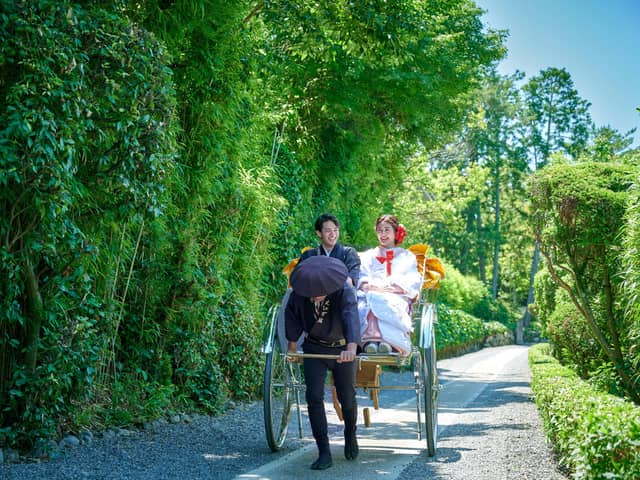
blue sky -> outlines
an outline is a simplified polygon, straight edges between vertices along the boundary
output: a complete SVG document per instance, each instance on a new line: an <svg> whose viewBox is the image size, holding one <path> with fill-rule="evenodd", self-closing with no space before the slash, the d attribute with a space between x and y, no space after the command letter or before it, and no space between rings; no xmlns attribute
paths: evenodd
<svg viewBox="0 0 640 480"><path fill-rule="evenodd" d="M638 130L634 135L636 147L640 142L640 114L635 109L640 106L640 0L476 0L476 4L487 12L483 17L483 22L491 28L509 30L507 58L501 62L498 69L501 74L510 74L517 70L524 72L527 79L538 74L542 70L549 67L565 68L570 74L580 97L592 103L590 113L596 126L609 125L623 134L637 126Z"/></svg>

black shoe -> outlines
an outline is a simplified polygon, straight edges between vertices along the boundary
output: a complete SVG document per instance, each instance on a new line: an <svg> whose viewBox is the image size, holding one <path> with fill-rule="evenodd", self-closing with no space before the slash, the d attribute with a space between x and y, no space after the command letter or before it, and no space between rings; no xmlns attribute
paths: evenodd
<svg viewBox="0 0 640 480"><path fill-rule="evenodd" d="M332 460L331 456L321 455L316 461L312 463L310 468L314 470L324 470L330 468L332 465Z"/></svg>
<svg viewBox="0 0 640 480"><path fill-rule="evenodd" d="M345 437L344 455L347 460L355 460L358 456L359 452L359 448L355 434Z"/></svg>

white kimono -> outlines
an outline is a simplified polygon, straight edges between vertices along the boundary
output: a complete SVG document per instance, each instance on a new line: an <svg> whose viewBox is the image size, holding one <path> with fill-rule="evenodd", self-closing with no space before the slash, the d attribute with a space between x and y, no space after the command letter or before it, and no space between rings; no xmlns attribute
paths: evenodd
<svg viewBox="0 0 640 480"><path fill-rule="evenodd" d="M409 312L409 306L419 293L422 283L422 278L418 271L415 255L409 251L398 247L387 250L376 247L360 254L361 262L361 267L358 285L358 308L361 325L361 332L365 333L367 326L367 316L370 310L378 319L378 324L382 339L406 355L411 349L410 333L414 330ZM364 283L381 287L395 285L400 287L404 290L405 294L386 293L371 291L364 293L359 287Z"/></svg>

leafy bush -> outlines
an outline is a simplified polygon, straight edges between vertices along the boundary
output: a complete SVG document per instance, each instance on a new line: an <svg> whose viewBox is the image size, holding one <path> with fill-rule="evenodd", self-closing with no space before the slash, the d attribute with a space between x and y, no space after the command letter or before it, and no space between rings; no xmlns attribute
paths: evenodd
<svg viewBox="0 0 640 480"><path fill-rule="evenodd" d="M640 304L638 300L640 294L640 179L638 177L630 193L627 208L625 214L625 223L622 230L622 250L620 254L622 272L622 299L626 321L629 326L629 336L630 342L633 347L629 349L629 363L634 366L635 372L633 379L635 385L640 386L640 348L637 348L640 343ZM635 155L640 155L636 150Z"/></svg>
<svg viewBox="0 0 640 480"><path fill-rule="evenodd" d="M445 140L466 115L465 96L482 70L501 55L501 36L484 30L477 10L465 7L449 13L448 20L416 3L342 4L324 0L321 7L307 2L267 2L258 9L252 1L209 0L207 9L198 8L198 2L96 2L0 0L0 212L0 308L0 403L4 408L1 427L11 442L27 449L36 437L59 435L64 427L136 421L178 405L217 411L229 397L250 398L260 394L259 330L266 309L286 288L279 269L315 236L310 224L320 211L333 210L345 224L343 240L364 244L373 239L372 218L393 206L390 192L406 173L404 160L419 148ZM384 18L387 35L379 36L371 28L371 18ZM272 143L274 126L282 133L278 141ZM425 48L425 38L443 39ZM431 95L423 95L426 81Z"/></svg>
<svg viewBox="0 0 640 480"><path fill-rule="evenodd" d="M484 298L488 295L488 291L485 285L475 277L463 275L460 271L445 263L446 278L442 281L438 294L438 298L439 302L446 304L449 308L462 310L470 314L482 303Z"/></svg>
<svg viewBox="0 0 640 480"><path fill-rule="evenodd" d="M573 471L573 477L577 479L618 479L623 480L640 478L640 408L615 396L599 392L582 380L570 369L562 366L550 355L549 344L537 344L530 349L529 358L532 374L532 389L536 403L541 414L546 432L560 456L561 462Z"/></svg>
<svg viewBox="0 0 640 480"><path fill-rule="evenodd" d="M497 321L491 321L487 322L484 322L484 330L486 336L501 335L509 333L513 331L508 327L502 323Z"/></svg>
<svg viewBox="0 0 640 480"><path fill-rule="evenodd" d="M486 322L463 311L449 308L445 305L438 305L438 322L436 325L436 345L440 356L442 357L454 355L478 349L485 345L487 337L509 335L512 330L500 322L494 321Z"/></svg>
<svg viewBox="0 0 640 480"><path fill-rule="evenodd" d="M441 283L438 295L439 302L446 304L449 308L461 310L486 321L498 321L511 328L515 327L515 316L502 302L492 299L488 288L478 279L468 275L464 275L453 266L445 264L446 277Z"/></svg>
<svg viewBox="0 0 640 480"><path fill-rule="evenodd" d="M540 342L544 338L546 338L543 333L543 329L541 323L536 320L531 320L528 326L525 327L523 333L523 338L525 343L535 343Z"/></svg>
<svg viewBox="0 0 640 480"><path fill-rule="evenodd" d="M436 325L436 344L438 351L446 352L445 349L450 347L463 348L476 344L483 341L486 335L485 325L483 321L463 311L449 308L444 305L438 305L438 322Z"/></svg>
<svg viewBox="0 0 640 480"><path fill-rule="evenodd" d="M516 315L500 300L496 300L492 299L488 291L487 291L478 304L472 309L471 314L486 321L496 321L511 329L515 328L516 324Z"/></svg>
<svg viewBox="0 0 640 480"><path fill-rule="evenodd" d="M556 308L556 297L559 287L553 280L546 268L540 268L535 276L534 283L534 293L535 303L529 305L529 309L534 316L542 323L543 329L549 317Z"/></svg>
<svg viewBox="0 0 640 480"><path fill-rule="evenodd" d="M534 286L536 302L531 308L541 323L543 335L551 342L554 357L559 360L562 364L571 368L583 379L588 379L591 384L604 391L616 395L625 396L625 389L618 376L615 368L602 352L598 344L593 338L590 330L584 317L570 299L568 294L554 283L546 269L542 269L537 273Z"/></svg>
<svg viewBox="0 0 640 480"><path fill-rule="evenodd" d="M574 304L566 300L556 303L556 308L547 320L545 330L552 345L554 355L563 365L570 366L584 379L589 377L591 371L602 361L600 349L591 336L583 316L578 312Z"/></svg>
<svg viewBox="0 0 640 480"><path fill-rule="evenodd" d="M631 196L630 190L638 175L638 166L613 162L583 162L569 165L561 163L548 165L536 172L531 181L531 225L538 239L547 270L557 285L564 290L584 319L589 336L597 343L601 351L600 355L586 357L587 364L580 367L583 371L592 368L591 362L595 358L614 366L620 383L625 388L625 394L640 404L640 396L636 379L640 375L633 359L637 337L634 332L632 317L625 314L625 305L629 300L622 295L626 287L633 291L630 284L624 285L624 274L620 254L623 248L622 233ZM633 303L637 303L635 294L631 294Z"/></svg>
<svg viewBox="0 0 640 480"><path fill-rule="evenodd" d="M167 53L153 36L111 10L95 6L43 0L39 2L3 2L0 26L0 123L6 127L0 133L0 227L4 240L0 246L0 401L4 407L1 426L12 425L18 445L28 447L34 437L55 433L55 423L64 422L74 402L93 401L108 389L106 372L117 370L118 342L114 341L135 287L144 292L147 282L129 282L133 275L122 275L123 263L139 265L137 234L164 212L167 206L166 179L175 172L176 142L175 92ZM101 269L110 253L109 244L118 244L109 269ZM132 242L124 232L136 231ZM108 274L118 271L120 283Z"/></svg>

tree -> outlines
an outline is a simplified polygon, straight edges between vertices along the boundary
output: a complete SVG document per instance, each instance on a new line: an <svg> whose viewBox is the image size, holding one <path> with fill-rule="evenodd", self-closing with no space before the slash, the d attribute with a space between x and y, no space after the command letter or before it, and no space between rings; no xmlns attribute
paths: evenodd
<svg viewBox="0 0 640 480"><path fill-rule="evenodd" d="M400 184L405 174L405 159L420 146L426 148L439 144L460 122L468 106L463 97L475 84L481 68L502 55L501 36L493 32L484 32L477 8L468 2L456 0L444 0L388 2L352 2L323 0L319 2L267 2L261 16L273 34L269 41L272 57L289 83L286 103L294 106L299 115L289 134L296 143L306 146L311 136L317 149L313 153L321 162L305 164L305 169L321 197L340 196L341 203L351 204L349 217L354 225L367 227L353 240L363 244L370 241L369 227L379 212L392 207L388 192ZM358 178L358 186L351 185L351 178Z"/></svg>
<svg viewBox="0 0 640 480"><path fill-rule="evenodd" d="M624 157L630 157L640 152L640 148L629 148L633 143L633 135L636 130L635 128L623 134L608 126L596 128L593 134L593 137L584 156L584 157L593 161L606 162L615 160L626 161Z"/></svg>
<svg viewBox="0 0 640 480"><path fill-rule="evenodd" d="M592 125L591 117L588 111L591 104L580 97L573 84L570 74L564 69L548 68L530 79L523 87L525 102L527 108L523 122L527 129L525 143L529 151L534 171L546 164L551 153L556 152L566 153L570 158L575 159L586 149Z"/></svg>
<svg viewBox="0 0 640 480"><path fill-rule="evenodd" d="M231 396L246 398L260 394L254 371L260 365L259 332L267 304L278 299L287 284L280 268L314 236L308 225L320 210L332 210L343 219L345 238L368 242L372 218L393 204L393 194L405 173L407 152L440 144L463 118L468 106L465 96L476 84L480 70L503 54L502 36L484 29L479 10L468 0L377 2L197 0L115 2L1 1L4 21L0 25L0 106L6 128L0 134L3 215L0 226L5 244L0 284L3 306L2 404L9 403L12 423L26 410L32 423L19 425L25 437L53 428L53 420L67 420L79 402L109 396L110 416L124 420L156 414L173 402L214 412ZM36 409L23 409L25 392L40 399Z"/></svg>
<svg viewBox="0 0 640 480"><path fill-rule="evenodd" d="M640 343L640 304L638 300L640 296L640 187L640 179L637 179L631 191L625 215L625 221L622 231L621 273L622 281L622 300L625 323L629 328L629 343L634 346L629 349L629 360L635 372L632 376L635 385L640 385L640 351L637 347Z"/></svg>
<svg viewBox="0 0 640 480"><path fill-rule="evenodd" d="M547 164L551 154L555 152L565 153L576 160L586 148L592 124L588 110L590 103L579 97L569 73L565 69L547 68L532 78L523 86L526 108L524 117L522 121L525 127L524 145L528 150L532 170L534 171ZM533 304L534 279L539 264L539 246L536 239L531 266L527 305ZM525 327L529 322L530 312L526 308L523 320Z"/></svg>
<svg viewBox="0 0 640 480"><path fill-rule="evenodd" d="M425 173L417 174L417 168L413 167L411 176L407 181L409 195L403 195L403 202L410 202L411 196L419 199L419 189L429 189L431 196L438 199L427 204L428 217L435 218L442 216L439 211L449 212L453 208L457 208L455 215L448 215L448 225L440 220L431 232L430 241L443 247L441 254L453 260L456 266L464 273L475 273L486 284L487 251L491 251L490 260L492 267L491 291L494 299L498 297L501 247L508 236L502 225L503 215L502 202L506 194L514 207L517 196L523 194L522 179L528 170L523 152L518 143L518 127L517 120L521 107L519 92L515 84L522 76L501 77L490 69L485 75L480 88L472 93L475 103L457 142L453 142L444 149L430 154ZM469 193L457 189L435 188L438 184L433 182L440 177L455 186L462 185L470 189ZM506 213L510 217L521 217L522 206ZM481 169L487 175L480 178L473 173ZM466 178L473 183L464 183ZM450 237L455 230L456 236ZM516 224L510 219L510 225Z"/></svg>
<svg viewBox="0 0 640 480"><path fill-rule="evenodd" d="M498 297L500 248L503 231L501 223L502 211L501 205L502 191L510 186L516 190L520 189L522 176L526 173L526 164L521 149L518 149L516 140L517 130L516 119L521 108L519 92L514 83L522 77L517 73L510 77L500 77L492 72L486 79L479 96L479 128L470 128L469 134L477 151L474 156L479 163L488 167L491 173L490 182L492 187L491 206L494 215L493 220L492 237L493 262L491 291L494 299Z"/></svg>
<svg viewBox="0 0 640 480"><path fill-rule="evenodd" d="M575 165L561 163L543 168L534 175L531 185L532 209L532 224L545 259L548 271L558 286L565 290L587 324L592 337L613 366L627 393L634 401L639 402L640 398L634 379L637 375L637 365L633 366L630 361L634 348L634 339L621 307L621 272L619 256L621 243L620 236L630 188L637 175L637 167L620 164L604 163L583 163Z"/></svg>
<svg viewBox="0 0 640 480"><path fill-rule="evenodd" d="M469 222L480 204L484 205L489 174L488 168L473 164L463 169L458 165L451 165L447 168L431 168L425 166L431 156L416 156L412 161L403 186L395 200L395 210L407 227L411 242L427 242L436 254L451 261L464 274L476 274L478 270L478 251L481 247L478 240L482 237Z"/></svg>

